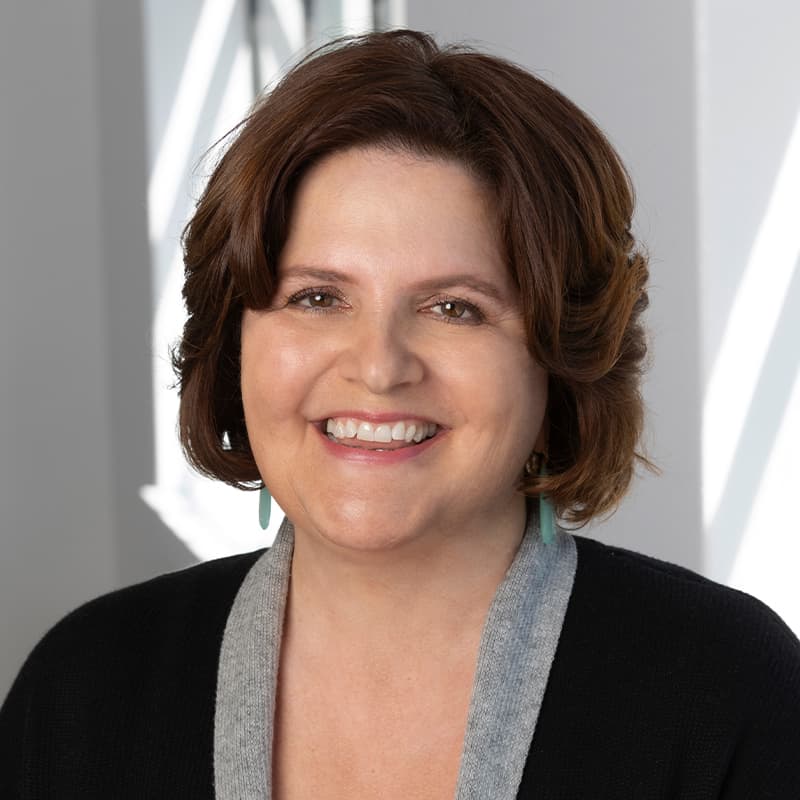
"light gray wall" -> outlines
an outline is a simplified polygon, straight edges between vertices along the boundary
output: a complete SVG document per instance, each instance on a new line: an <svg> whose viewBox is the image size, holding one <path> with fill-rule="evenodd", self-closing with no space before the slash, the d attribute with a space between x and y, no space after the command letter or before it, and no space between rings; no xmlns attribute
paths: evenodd
<svg viewBox="0 0 800 800"><path fill-rule="evenodd" d="M619 511L607 521L593 528L592 535L697 569L702 569L702 527L700 497L700 379L699 326L694 3L687 0L664 3L642 3L631 0L607 0L597 4L582 0L506 0L500 3L464 3L457 0L408 0L407 25L434 33L441 41L471 40L536 72L584 108L601 126L619 150L632 175L638 194L637 230L652 252L649 326L652 333L653 367L644 390L652 426L650 453L662 469L662 476L641 478Z"/></svg>
<svg viewBox="0 0 800 800"><path fill-rule="evenodd" d="M704 292L703 371L706 378L721 344L727 318L754 242L765 213L800 110L800 49L796 35L800 29L800 3L783 0L768 0L758 6L746 0L700 0L703 65L701 76L703 96L701 164L702 168L704 244L703 265ZM752 42L743 58L742 39Z"/></svg>
<svg viewBox="0 0 800 800"><path fill-rule="evenodd" d="M800 51L796 38L800 25L800 4L791 0L767 0L757 6L745 0L698 0L702 61L700 135L702 250L702 334L703 380L707 389L705 463L704 468L707 574L755 594L779 612L795 631L800 633L800 596L796 584L796 569L800 551L800 530L795 499L800 477L800 255Z"/></svg>
<svg viewBox="0 0 800 800"><path fill-rule="evenodd" d="M109 589L192 561L137 497L139 487L152 478L151 398L149 349L150 283L145 211L146 178L139 4L116 0L76 0L70 3L0 3L0 273L0 693L2 697L30 647L53 622L79 603Z"/></svg>

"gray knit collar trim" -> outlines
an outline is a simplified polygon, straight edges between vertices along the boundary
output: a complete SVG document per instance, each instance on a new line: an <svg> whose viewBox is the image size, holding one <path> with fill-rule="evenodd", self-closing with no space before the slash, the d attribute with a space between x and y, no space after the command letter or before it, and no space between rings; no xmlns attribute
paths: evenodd
<svg viewBox="0 0 800 800"><path fill-rule="evenodd" d="M480 645L455 800L510 800L516 798L567 608L577 564L577 552L573 538L560 530L552 542L545 545L539 536L537 515L533 513L518 551L490 606ZM250 569L238 592L227 621L220 654L215 715L214 748L215 795L220 800L271 800L271 774L272 734L282 631L291 567L294 538L293 526L285 519L273 545Z"/></svg>
<svg viewBox="0 0 800 800"><path fill-rule="evenodd" d="M516 798L528 755L572 589L577 563L577 551L573 537L559 530L552 542L545 544L539 535L537 514L529 514L529 524L512 565L498 589L489 610L482 635L455 798L459 800L512 800Z"/></svg>
<svg viewBox="0 0 800 800"><path fill-rule="evenodd" d="M218 671L214 739L215 796L220 800L270 800L271 793L272 721L274 717L282 631L290 576L294 538L292 525L285 518L271 548L264 553L249 570L237 594L228 617L221 648Z"/></svg>

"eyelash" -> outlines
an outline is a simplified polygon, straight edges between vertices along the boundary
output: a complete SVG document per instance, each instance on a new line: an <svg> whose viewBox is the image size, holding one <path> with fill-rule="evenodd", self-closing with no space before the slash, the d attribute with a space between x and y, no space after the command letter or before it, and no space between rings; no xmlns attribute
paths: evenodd
<svg viewBox="0 0 800 800"><path fill-rule="evenodd" d="M478 325L486 319L484 312L478 306L471 302L447 295L442 295L429 302L425 309L430 309L450 303L464 307L465 311L471 316L467 318L457 317L449 317L442 313L433 315L447 324ZM315 313L337 313L341 310L335 306L301 306L302 301L317 296L328 298L338 301L343 302L344 298L341 293L330 287L324 288L308 288L297 292L288 297L286 301L286 305L299 307L308 312Z"/></svg>
<svg viewBox="0 0 800 800"><path fill-rule="evenodd" d="M314 313L328 313L338 311L338 307L301 306L301 302L306 299L317 296L328 297L338 301L343 301L342 295L337 291L331 288L308 288L297 292L287 298L286 303L287 305L300 307L307 311Z"/></svg>
<svg viewBox="0 0 800 800"><path fill-rule="evenodd" d="M477 325L481 323L485 320L485 315L481 309L476 305L468 301L450 296L442 296L434 299L427 307L432 308L450 303L456 305L463 306L467 312L471 315L471 318L454 317L448 317L443 314L436 314L436 316L444 322L450 324L473 325Z"/></svg>

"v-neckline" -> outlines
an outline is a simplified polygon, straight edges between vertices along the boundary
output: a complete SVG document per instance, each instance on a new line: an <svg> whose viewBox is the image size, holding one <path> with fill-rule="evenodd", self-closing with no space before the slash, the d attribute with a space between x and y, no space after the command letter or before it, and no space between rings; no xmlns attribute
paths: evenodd
<svg viewBox="0 0 800 800"><path fill-rule="evenodd" d="M572 536L559 530L552 542L545 543L540 537L536 512L528 514L528 523L516 555L492 601L482 633L454 800L510 800L516 798L567 608L575 574L578 553ZM250 569L237 594L229 614L220 651L215 714L214 749L215 796L220 800L270 800L274 720L281 644L294 544L294 528L285 519L271 548L262 555Z"/></svg>

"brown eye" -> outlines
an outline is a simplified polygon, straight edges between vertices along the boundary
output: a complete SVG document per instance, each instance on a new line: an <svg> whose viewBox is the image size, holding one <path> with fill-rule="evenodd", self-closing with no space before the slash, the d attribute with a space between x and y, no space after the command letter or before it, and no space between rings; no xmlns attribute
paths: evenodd
<svg viewBox="0 0 800 800"><path fill-rule="evenodd" d="M450 298L438 300L429 306L429 310L434 316L439 318L445 322L476 325L481 324L484 320L484 315L476 306L468 302Z"/></svg>
<svg viewBox="0 0 800 800"><path fill-rule="evenodd" d="M458 320L470 316L471 308L467 303L454 300L446 300L437 304L440 311L440 315L454 320Z"/></svg>
<svg viewBox="0 0 800 800"><path fill-rule="evenodd" d="M317 292L310 295L306 298L309 306L317 308L331 308L335 299L329 294Z"/></svg>
<svg viewBox="0 0 800 800"><path fill-rule="evenodd" d="M308 289L297 293L288 299L287 303L291 306L295 306L307 310L315 310L319 311L336 310L341 304L341 298L332 291Z"/></svg>
<svg viewBox="0 0 800 800"><path fill-rule="evenodd" d="M466 304L456 301L445 301L440 304L443 315L455 319L463 317L468 311Z"/></svg>

